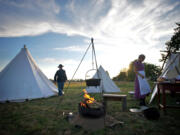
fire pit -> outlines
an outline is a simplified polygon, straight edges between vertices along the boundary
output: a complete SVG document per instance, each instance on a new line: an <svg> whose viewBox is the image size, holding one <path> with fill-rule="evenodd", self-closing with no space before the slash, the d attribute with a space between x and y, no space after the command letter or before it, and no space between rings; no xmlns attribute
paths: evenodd
<svg viewBox="0 0 180 135"><path fill-rule="evenodd" d="M90 94L89 96L87 92L84 88L83 92L84 90L84 101L83 101L78 104L78 108L80 115L84 116L85 117L98 118L104 116L105 112L104 106L101 104L97 102L96 101L93 97L90 97Z"/></svg>
<svg viewBox="0 0 180 135"><path fill-rule="evenodd" d="M102 107L97 107L93 108L88 106L88 104L86 107L81 105L81 104L80 102L78 106L79 112L80 114L85 117L98 118L104 116L105 112L103 105Z"/></svg>

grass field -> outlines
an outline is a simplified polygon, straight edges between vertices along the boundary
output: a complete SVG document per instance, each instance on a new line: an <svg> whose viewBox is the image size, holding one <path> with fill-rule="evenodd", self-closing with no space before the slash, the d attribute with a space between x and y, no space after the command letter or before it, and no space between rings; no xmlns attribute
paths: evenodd
<svg viewBox="0 0 180 135"><path fill-rule="evenodd" d="M107 114L112 116L116 119L124 122L123 126L119 125L112 129L107 127L103 129L95 131L87 131L81 128L77 128L70 124L63 116L63 112L77 112L77 106L79 102L83 99L82 95L83 95L82 89L85 87L85 83L75 83L75 82L70 85L69 89L65 89L65 96L61 97L56 96L45 99L39 99L25 102L21 103L8 103L0 104L0 135L84 135L82 134L91 135L152 135L180 135L180 110L171 109L167 110L167 115L164 115L160 110L161 118L157 121L152 121L148 120L141 114L136 113L132 113L127 110L126 112L122 112L121 106L121 102L108 102L108 107ZM121 94L128 94L128 91L132 91L134 86L134 82L117 82L117 84L121 90ZM134 107L138 107L138 101L134 100L128 95L127 103L128 109ZM101 101L101 97L100 94L92 94L96 100ZM175 100L168 96L168 103L173 104ZM150 106L157 106L156 98Z"/></svg>

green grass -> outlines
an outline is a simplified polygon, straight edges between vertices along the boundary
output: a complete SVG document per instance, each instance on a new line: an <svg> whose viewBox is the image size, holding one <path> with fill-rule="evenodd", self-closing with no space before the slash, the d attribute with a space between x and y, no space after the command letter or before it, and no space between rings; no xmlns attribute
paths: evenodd
<svg viewBox="0 0 180 135"><path fill-rule="evenodd" d="M142 114L132 113L127 110L126 112L122 112L121 106L121 102L108 102L107 113L112 116L116 119L124 122L123 126L117 126L112 129L107 127L103 129L94 132L76 128L68 122L64 116L63 117L63 112L72 112L76 113L78 104L83 98L83 94L82 89L85 88L85 84L80 85L80 83L72 83L68 90L65 88L66 95L62 97L57 96L44 99L38 99L21 103L8 103L0 104L0 135L48 135L52 134L56 135L66 134L79 135L83 134L90 135L136 135L180 135L180 119L179 110L171 109L167 109L167 115L164 115L162 111L160 111L161 116L158 121L151 121L144 118ZM127 94L128 96L127 101L128 109L134 107L138 107L138 101L134 100L128 95L128 91L132 91L134 88L134 82L115 82L121 88L121 94ZM101 101L101 94L91 94L96 100ZM175 100L168 96L168 103L173 104ZM150 106L157 106L156 98Z"/></svg>

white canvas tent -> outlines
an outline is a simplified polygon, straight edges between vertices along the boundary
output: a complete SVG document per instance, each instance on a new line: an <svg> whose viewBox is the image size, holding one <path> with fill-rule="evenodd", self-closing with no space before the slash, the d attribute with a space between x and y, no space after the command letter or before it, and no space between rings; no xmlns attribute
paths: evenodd
<svg viewBox="0 0 180 135"><path fill-rule="evenodd" d="M120 92L120 90L116 85L110 78L109 76L103 68L101 65L98 70L98 74L97 71L93 77L94 78L100 78L101 80L100 86L90 86L86 87L87 92L90 93L99 93L103 91L103 92L108 93L116 92Z"/></svg>
<svg viewBox="0 0 180 135"><path fill-rule="evenodd" d="M171 55L170 55L168 60L167 61L165 65L165 68L163 70L161 75L159 76L167 79L172 79L177 78L175 79L180 79L180 53L171 53ZM157 92L157 84L154 88L150 101L150 103L152 102Z"/></svg>
<svg viewBox="0 0 180 135"><path fill-rule="evenodd" d="M57 93L57 89L55 85L46 77L38 67L36 64L27 48L24 46L21 50L11 62L1 71L0 78L0 102L10 101L15 102L19 102L23 101L27 99L32 100L30 99L42 98L52 96L56 94Z"/></svg>

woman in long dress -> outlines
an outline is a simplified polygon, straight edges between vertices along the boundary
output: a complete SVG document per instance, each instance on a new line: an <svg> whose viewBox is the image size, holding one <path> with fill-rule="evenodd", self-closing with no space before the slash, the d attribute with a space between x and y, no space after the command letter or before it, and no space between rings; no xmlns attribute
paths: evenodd
<svg viewBox="0 0 180 135"><path fill-rule="evenodd" d="M148 83L145 78L145 70L144 72L145 68L143 63L142 63L145 59L145 55L141 54L140 56L139 54L138 60L134 61L134 71L136 75L135 80L135 98L140 100L140 106L144 106L146 105L145 100L146 96L150 93L150 88Z"/></svg>

